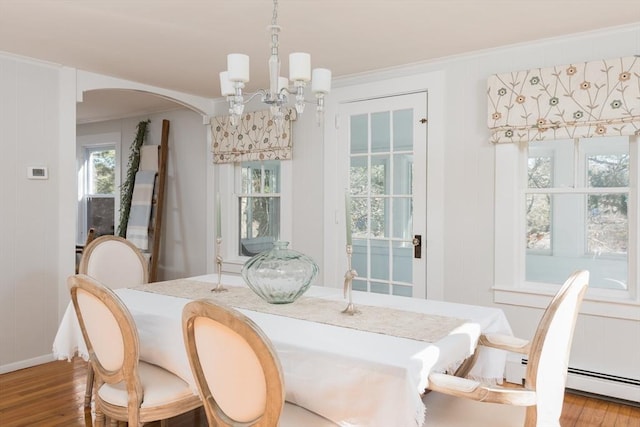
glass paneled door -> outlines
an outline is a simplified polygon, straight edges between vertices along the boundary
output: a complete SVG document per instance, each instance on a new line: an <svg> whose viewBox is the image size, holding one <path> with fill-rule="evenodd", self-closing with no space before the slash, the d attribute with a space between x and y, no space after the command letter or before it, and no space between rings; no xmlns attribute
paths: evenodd
<svg viewBox="0 0 640 427"><path fill-rule="evenodd" d="M427 133L426 116L427 94L423 92L343 104L341 111L340 145L348 148L349 168L347 190L350 194L353 247L352 265L359 275L353 282L353 289L386 294L421 297L426 297L426 179Z"/></svg>

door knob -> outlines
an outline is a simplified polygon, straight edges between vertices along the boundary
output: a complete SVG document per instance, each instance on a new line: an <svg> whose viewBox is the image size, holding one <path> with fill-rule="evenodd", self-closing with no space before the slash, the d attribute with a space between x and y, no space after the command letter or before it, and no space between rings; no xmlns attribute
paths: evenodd
<svg viewBox="0 0 640 427"><path fill-rule="evenodd" d="M414 235L414 239L413 237L412 243L414 247L414 258L421 258L422 240L422 236L420 235Z"/></svg>

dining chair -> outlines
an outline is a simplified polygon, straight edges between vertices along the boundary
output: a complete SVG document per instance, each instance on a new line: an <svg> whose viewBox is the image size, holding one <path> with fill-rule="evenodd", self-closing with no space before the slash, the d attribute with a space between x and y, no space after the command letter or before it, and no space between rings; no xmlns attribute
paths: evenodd
<svg viewBox="0 0 640 427"><path fill-rule="evenodd" d="M480 335L479 345L500 349L521 354L527 359L526 372L523 385L500 386L484 384L478 381L440 373L429 374L428 391L423 398L427 409L425 425L443 427L472 426L511 427L521 425L527 427L558 427L563 405L569 357L575 326L581 303L588 287L589 271L577 271L570 276L553 298L543 314L533 338L529 341L509 336L493 334Z"/></svg>
<svg viewBox="0 0 640 427"><path fill-rule="evenodd" d="M119 236L105 235L94 239L85 246L80 262L78 273L87 275L97 280L105 286L115 289L147 283L149 275L148 263L140 251L133 243ZM93 388L93 371L90 363L87 370L87 379L84 406L88 408L91 404Z"/></svg>
<svg viewBox="0 0 640 427"><path fill-rule="evenodd" d="M78 272L94 278L110 288L114 289L147 283L149 278L148 263L141 252L133 243L119 236L105 235L92 240L84 249Z"/></svg>
<svg viewBox="0 0 640 427"><path fill-rule="evenodd" d="M206 300L198 300L189 303L184 307L182 319L184 340L190 364L203 404L208 422L210 426L301 427L314 427L335 426L337 425L317 414L285 401L284 379L279 359L269 339L255 323L235 309L215 304Z"/></svg>
<svg viewBox="0 0 640 427"><path fill-rule="evenodd" d="M96 380L95 408L96 426L104 426L106 416L110 418L112 427L117 425L117 421L127 422L130 427L140 426L147 422L163 420L188 412L202 405L199 396L195 394L184 380L162 368L139 360L139 341L137 329L131 314L116 294L110 289L88 276L79 274L69 277L68 285L75 310L90 357Z"/></svg>

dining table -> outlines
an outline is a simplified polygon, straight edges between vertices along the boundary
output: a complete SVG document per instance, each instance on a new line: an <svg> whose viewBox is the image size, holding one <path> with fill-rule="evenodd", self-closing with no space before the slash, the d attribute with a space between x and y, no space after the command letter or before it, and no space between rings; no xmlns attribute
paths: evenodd
<svg viewBox="0 0 640 427"><path fill-rule="evenodd" d="M324 286L311 286L303 296L291 304L267 304L249 289L240 276L223 275L221 283L228 291L212 292L218 285L218 275L212 274L118 289L114 291L130 311L137 327L140 344L140 359L158 365L181 377L198 394L184 345L181 319L183 306L192 300L204 298L234 307L255 322L263 331L274 346L283 370L286 400L319 414L341 426L350 427L407 427L428 425L428 411L421 397L428 385L428 377L431 372L452 372L467 358L478 351L477 357L468 377L501 383L507 358L504 351L475 346L481 333L513 334L502 309L417 298L353 291L352 299L359 313L352 315L341 313L346 304L342 289ZM88 360L89 356L72 304L68 305L53 343L54 358L71 360L76 355Z"/></svg>

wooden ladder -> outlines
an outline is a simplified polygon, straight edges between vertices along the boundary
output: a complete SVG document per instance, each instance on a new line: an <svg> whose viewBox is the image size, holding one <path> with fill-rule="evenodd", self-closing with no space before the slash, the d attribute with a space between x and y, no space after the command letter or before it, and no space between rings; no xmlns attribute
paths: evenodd
<svg viewBox="0 0 640 427"><path fill-rule="evenodd" d="M164 119L162 123L162 128L161 141L159 147L158 168L152 201L152 207L151 216L149 224L149 246L150 250L149 271L149 282L157 282L157 277L158 265L160 250L162 223L164 206L168 153L168 143L170 124L169 120Z"/></svg>

